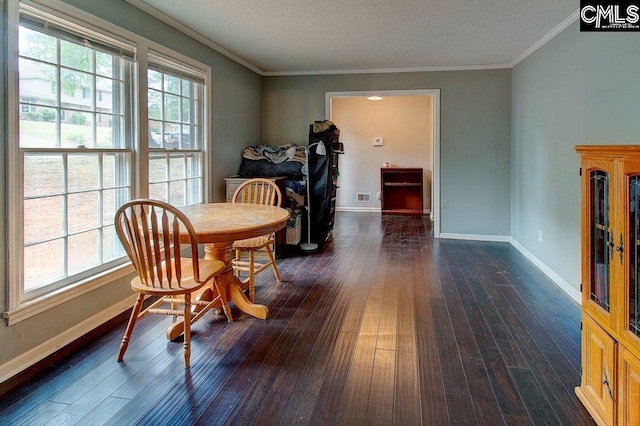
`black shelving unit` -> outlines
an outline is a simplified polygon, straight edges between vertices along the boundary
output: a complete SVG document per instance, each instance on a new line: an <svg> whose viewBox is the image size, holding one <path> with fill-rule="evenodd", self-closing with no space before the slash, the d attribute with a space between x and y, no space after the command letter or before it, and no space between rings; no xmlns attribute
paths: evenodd
<svg viewBox="0 0 640 426"><path fill-rule="evenodd" d="M326 149L326 155L320 155L316 154L317 145L310 148L308 161L311 198L311 241L320 244L324 243L331 235L334 226L339 170L338 166L339 160L339 155L343 153L343 144L339 142L339 130L334 124L328 124L323 131L314 131L314 124L310 124L308 147L317 142L322 141Z"/></svg>

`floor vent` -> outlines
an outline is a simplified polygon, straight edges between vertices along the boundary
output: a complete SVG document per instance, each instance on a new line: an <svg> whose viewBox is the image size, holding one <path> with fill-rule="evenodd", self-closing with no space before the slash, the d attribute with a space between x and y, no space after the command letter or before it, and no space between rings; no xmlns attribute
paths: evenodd
<svg viewBox="0 0 640 426"><path fill-rule="evenodd" d="M356 201L359 202L365 202L370 203L371 201L371 194L369 193L357 193L356 196Z"/></svg>

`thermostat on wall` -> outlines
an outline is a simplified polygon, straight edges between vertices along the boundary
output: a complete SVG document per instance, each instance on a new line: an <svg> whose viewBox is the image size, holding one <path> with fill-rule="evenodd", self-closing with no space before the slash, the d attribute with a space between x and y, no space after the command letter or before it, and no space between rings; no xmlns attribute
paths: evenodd
<svg viewBox="0 0 640 426"><path fill-rule="evenodd" d="M382 146L383 144L383 138L379 137L375 137L374 139L373 137L373 145L376 146Z"/></svg>

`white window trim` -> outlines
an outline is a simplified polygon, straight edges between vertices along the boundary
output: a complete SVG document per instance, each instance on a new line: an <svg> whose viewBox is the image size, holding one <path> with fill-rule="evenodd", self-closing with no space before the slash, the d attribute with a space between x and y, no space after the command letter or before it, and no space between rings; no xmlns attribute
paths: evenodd
<svg viewBox="0 0 640 426"><path fill-rule="evenodd" d="M16 141L19 136L19 117L18 44L19 8L21 3L40 9L50 14L77 25L135 46L137 53L134 82L137 89L134 94L137 114L134 119L137 127L135 146L137 154L148 155L148 148L139 141L148 139L147 110L147 51L151 49L204 72L206 76L204 105L206 109L203 133L204 137L203 152L203 203L209 200L210 163L208 156L212 147L211 134L211 106L212 76L211 67L70 5L58 0L7 0L7 141ZM22 247L16 246L16 241L22 241L22 222L23 214L22 189L13 183L12 176L20 176L20 183L24 180L20 150L16 143L7 143L6 173L7 185L7 230L6 239L8 256L6 290L6 311L1 314L10 326L133 273L135 269L128 263L114 268L26 302L20 302L23 280ZM148 190L148 166L139 161L134 161L132 197L143 197Z"/></svg>

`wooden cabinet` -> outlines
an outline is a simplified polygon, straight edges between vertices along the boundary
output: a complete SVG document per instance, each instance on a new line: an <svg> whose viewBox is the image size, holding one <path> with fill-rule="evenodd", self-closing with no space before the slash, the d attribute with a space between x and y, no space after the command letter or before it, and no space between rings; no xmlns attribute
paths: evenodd
<svg viewBox="0 0 640 426"><path fill-rule="evenodd" d="M381 209L383 213L392 213L423 214L423 168L407 168L389 167L387 168L381 168Z"/></svg>
<svg viewBox="0 0 640 426"><path fill-rule="evenodd" d="M599 425L640 425L640 165L640 146L577 146L576 150L581 156L582 206L582 370L581 385L576 388L576 394Z"/></svg>

